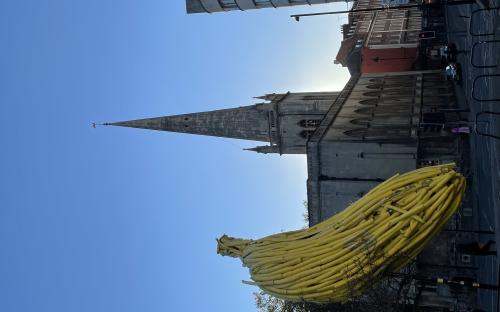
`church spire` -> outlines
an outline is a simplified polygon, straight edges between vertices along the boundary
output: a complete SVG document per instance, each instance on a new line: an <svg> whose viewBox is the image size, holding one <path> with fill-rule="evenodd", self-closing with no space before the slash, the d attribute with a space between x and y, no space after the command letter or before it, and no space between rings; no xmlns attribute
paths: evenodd
<svg viewBox="0 0 500 312"><path fill-rule="evenodd" d="M258 153L268 154L269 153L280 153L279 147L276 145L268 145L264 146L258 146L251 148L245 148L244 150L257 152Z"/></svg>
<svg viewBox="0 0 500 312"><path fill-rule="evenodd" d="M308 139L320 124L326 114L338 96L338 92L330 92L292 93L288 92L267 94L259 98L266 100L264 103L234 108L186 114L108 123L106 125L185 133L257 141L266 142L270 145L256 147L249 150L261 153L293 154L305 154Z"/></svg>
<svg viewBox="0 0 500 312"><path fill-rule="evenodd" d="M258 104L249 106L195 113L142 119L110 123L105 124L107 125L147 129L203 135L241 139L259 141L270 142L269 125L268 109L267 105Z"/></svg>

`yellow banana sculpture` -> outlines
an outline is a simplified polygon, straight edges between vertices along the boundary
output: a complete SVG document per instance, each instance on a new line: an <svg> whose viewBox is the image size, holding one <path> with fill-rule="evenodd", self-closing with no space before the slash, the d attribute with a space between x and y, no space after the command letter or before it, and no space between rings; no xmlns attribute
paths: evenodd
<svg viewBox="0 0 500 312"><path fill-rule="evenodd" d="M341 212L318 224L307 229L276 234L256 240L237 239L223 235L218 241L218 254L234 257L239 257L244 266L248 267L253 281L244 283L258 286L267 293L286 300L323 303L334 302L344 302L354 294L359 294L366 285L387 271L397 272L419 254L435 234L439 232L448 220L459 209L466 186L465 178L455 171L454 163L418 169L402 175L398 174L375 187L363 197Z"/></svg>

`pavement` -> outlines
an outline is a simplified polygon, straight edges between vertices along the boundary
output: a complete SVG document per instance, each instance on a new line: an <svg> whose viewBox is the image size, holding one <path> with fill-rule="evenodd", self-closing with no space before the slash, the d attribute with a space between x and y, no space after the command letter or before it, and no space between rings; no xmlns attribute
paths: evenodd
<svg viewBox="0 0 500 312"><path fill-rule="evenodd" d="M461 66L462 76L461 85L457 85L457 93L461 106L470 108L470 112L468 117L472 125L478 112L485 111L500 112L500 9L471 13L482 8L477 4L448 6L446 11L448 38L449 43L454 43L458 49L457 61ZM499 251L500 237L500 140L475 133L470 136L471 169L472 179L473 207L475 230L494 231L495 235L487 234L479 234L478 241L483 242L493 239L497 242L495 249ZM481 283L500 285L499 274L500 259L497 251L497 257L491 256L478 256L475 260L478 268L477 279ZM486 311L500 311L498 305L498 292L489 290L478 290L477 307ZM480 132L484 132L500 136L500 115L485 114L477 124L477 128ZM500 7L500 0L490 0L489 7ZM470 32L479 34L494 33L493 35L472 36ZM488 68L478 68L472 65L479 66L493 66ZM499 42L484 42L498 40ZM474 52L471 51L475 44Z"/></svg>

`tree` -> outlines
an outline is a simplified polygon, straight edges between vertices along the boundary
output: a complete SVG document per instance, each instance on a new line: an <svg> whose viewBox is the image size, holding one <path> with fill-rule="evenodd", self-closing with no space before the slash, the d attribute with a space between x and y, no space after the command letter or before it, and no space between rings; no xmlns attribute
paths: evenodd
<svg viewBox="0 0 500 312"><path fill-rule="evenodd" d="M308 202L307 200L303 200L303 203L302 203L305 209L305 212L302 214L304 223L305 223L305 228L309 227L309 217Z"/></svg>
<svg viewBox="0 0 500 312"><path fill-rule="evenodd" d="M292 302L283 300L267 294L262 291L258 293L254 293L255 297L255 302L256 306L260 312L328 312L339 312L350 311L345 309L346 307L345 305L337 304L331 304L321 305L312 303L302 302Z"/></svg>
<svg viewBox="0 0 500 312"><path fill-rule="evenodd" d="M384 276L379 282L369 281L362 294L352 294L351 298L348 302L341 304L325 304L323 305L305 302L291 302L280 299L262 292L254 293L256 306L259 312L364 312L384 312L413 311L413 307L416 295L416 282L414 272L414 266L412 265L403 270L401 273L388 275Z"/></svg>

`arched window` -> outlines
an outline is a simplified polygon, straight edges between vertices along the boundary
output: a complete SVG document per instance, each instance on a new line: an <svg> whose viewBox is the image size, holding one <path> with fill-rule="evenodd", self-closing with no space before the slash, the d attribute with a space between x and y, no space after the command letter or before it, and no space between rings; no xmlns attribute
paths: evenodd
<svg viewBox="0 0 500 312"><path fill-rule="evenodd" d="M406 116L412 114L412 107L408 105L382 105L384 106L369 107L365 107L357 109L354 112L361 115L378 116Z"/></svg>
<svg viewBox="0 0 500 312"><path fill-rule="evenodd" d="M375 110L375 108L373 107L366 107L364 108L360 108L355 110L354 112L361 115L370 115L370 116L374 114Z"/></svg>
<svg viewBox="0 0 500 312"><path fill-rule="evenodd" d="M383 93L384 96L413 96L414 94L414 89L412 88L399 88L397 89L384 89L382 93Z"/></svg>
<svg viewBox="0 0 500 312"><path fill-rule="evenodd" d="M370 123L372 119L371 117L363 117L361 118L357 118L350 121L352 124L359 125L364 125L368 126Z"/></svg>
<svg viewBox="0 0 500 312"><path fill-rule="evenodd" d="M409 128L405 127L369 127L365 128L358 128L345 131L344 134L348 136L357 138L362 139L374 140L379 139L396 139L405 138L409 136Z"/></svg>
<svg viewBox="0 0 500 312"><path fill-rule="evenodd" d="M389 97L383 97L378 103L378 105L406 105L410 106L414 105L415 100L415 96L400 96L396 97L392 96L387 96Z"/></svg>
<svg viewBox="0 0 500 312"><path fill-rule="evenodd" d="M384 84L384 89L405 88L414 88L416 83L414 82L416 81L395 81L393 82L392 82Z"/></svg>
<svg viewBox="0 0 500 312"><path fill-rule="evenodd" d="M320 95L306 95L301 98L304 100L333 100L336 98L334 94L322 94Z"/></svg>
<svg viewBox="0 0 500 312"><path fill-rule="evenodd" d="M378 91L371 91L367 92L364 92L363 95L369 97L378 97L380 96L380 92Z"/></svg>
<svg viewBox="0 0 500 312"><path fill-rule="evenodd" d="M299 125L304 128L314 128L318 127L321 122L321 120L319 119L303 119L305 120L300 120Z"/></svg>
<svg viewBox="0 0 500 312"><path fill-rule="evenodd" d="M237 3L233 0L219 0L219 4L222 6L224 10L233 10L238 9L238 7Z"/></svg>
<svg viewBox="0 0 500 312"><path fill-rule="evenodd" d="M308 139L313 135L314 131L315 130L305 130L301 131L299 135L303 138Z"/></svg>
<svg viewBox="0 0 500 312"><path fill-rule="evenodd" d="M344 130L344 134L350 137L359 138L359 139L363 139L366 134L366 128L356 128L358 129L353 129L345 131Z"/></svg>
<svg viewBox="0 0 500 312"><path fill-rule="evenodd" d="M369 82L377 83L379 84L383 82L383 78L371 78L370 77Z"/></svg>
<svg viewBox="0 0 500 312"><path fill-rule="evenodd" d="M382 85L380 84L370 84L365 86L367 87L365 88L372 89L381 89Z"/></svg>
<svg viewBox="0 0 500 312"><path fill-rule="evenodd" d="M402 83L413 82L415 81L415 77L413 76L387 76L389 77L385 77L385 82L389 84L392 83Z"/></svg>
<svg viewBox="0 0 500 312"><path fill-rule="evenodd" d="M374 106L378 104L379 99L375 98L369 98L371 99L367 99L361 100L360 99L359 104L367 105L371 105Z"/></svg>
<svg viewBox="0 0 500 312"><path fill-rule="evenodd" d="M271 1L269 0L254 0L255 5L258 7L271 7L273 6Z"/></svg>

